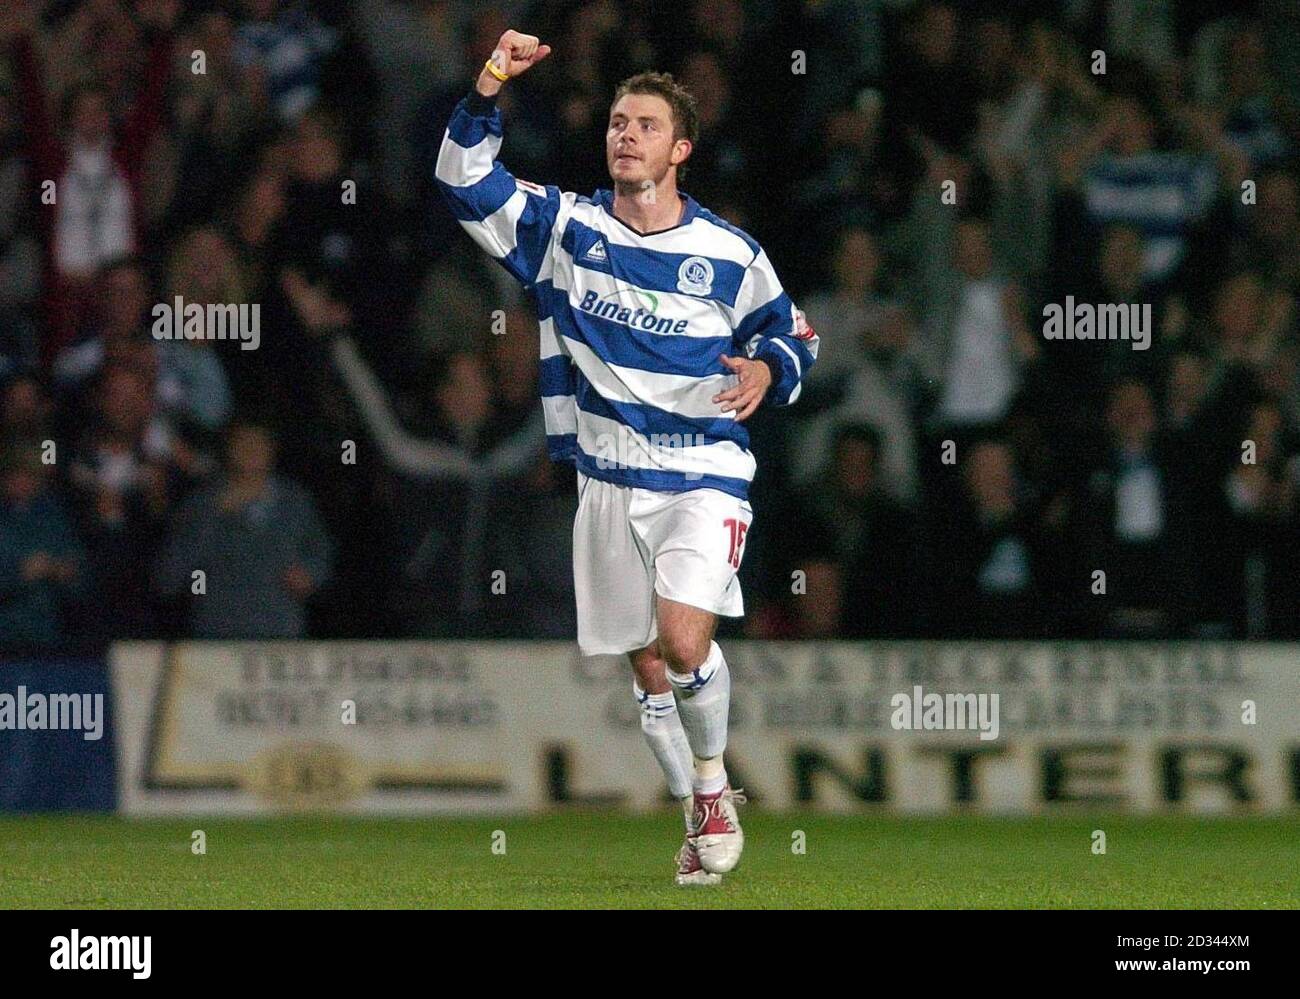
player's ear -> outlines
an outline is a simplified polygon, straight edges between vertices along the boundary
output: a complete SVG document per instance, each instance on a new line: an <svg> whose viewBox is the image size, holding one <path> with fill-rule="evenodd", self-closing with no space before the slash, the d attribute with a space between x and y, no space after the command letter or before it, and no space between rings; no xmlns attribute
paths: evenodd
<svg viewBox="0 0 1300 999"><path fill-rule="evenodd" d="M687 139L679 139L674 144L670 159L670 163L675 166L683 163L688 159L693 149L692 143Z"/></svg>

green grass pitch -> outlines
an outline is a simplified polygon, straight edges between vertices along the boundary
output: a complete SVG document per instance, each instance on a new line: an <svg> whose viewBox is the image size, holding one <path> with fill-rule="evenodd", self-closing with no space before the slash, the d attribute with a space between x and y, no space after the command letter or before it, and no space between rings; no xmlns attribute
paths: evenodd
<svg viewBox="0 0 1300 999"><path fill-rule="evenodd" d="M667 811L647 817L583 811L498 819L360 819L317 817L253 820L211 819L133 821L112 817L49 816L0 818L0 908L478 908L482 907L639 908L929 908L1300 908L1300 818L1216 818L1103 816L902 818L880 815L853 817L752 812L744 816L748 844L740 867L715 888L676 888L671 879L680 819ZM193 830L206 832L207 854L199 857L190 850ZM1094 828L1107 833L1106 855L1091 852ZM504 854L492 852L494 831L504 830ZM806 853L792 852L796 830L804 832Z"/></svg>

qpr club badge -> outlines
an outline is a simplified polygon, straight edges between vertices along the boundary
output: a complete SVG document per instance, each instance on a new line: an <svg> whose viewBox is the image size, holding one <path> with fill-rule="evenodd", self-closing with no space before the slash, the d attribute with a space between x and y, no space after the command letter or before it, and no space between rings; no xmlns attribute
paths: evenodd
<svg viewBox="0 0 1300 999"><path fill-rule="evenodd" d="M684 294L696 296L705 296L711 293L715 270L709 260L700 256L692 256L683 261L678 270L677 289Z"/></svg>

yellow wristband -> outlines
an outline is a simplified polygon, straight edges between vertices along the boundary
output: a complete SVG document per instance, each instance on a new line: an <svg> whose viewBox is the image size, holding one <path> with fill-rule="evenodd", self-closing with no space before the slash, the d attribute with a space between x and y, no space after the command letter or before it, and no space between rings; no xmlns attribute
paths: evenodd
<svg viewBox="0 0 1300 999"><path fill-rule="evenodd" d="M511 77L497 68L493 61L489 58L484 64L484 68L496 79L501 82L507 82Z"/></svg>

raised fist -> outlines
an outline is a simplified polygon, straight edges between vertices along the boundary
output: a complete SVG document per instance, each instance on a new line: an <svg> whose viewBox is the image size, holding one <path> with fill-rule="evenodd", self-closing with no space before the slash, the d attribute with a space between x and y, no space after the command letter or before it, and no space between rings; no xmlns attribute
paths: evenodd
<svg viewBox="0 0 1300 999"><path fill-rule="evenodd" d="M501 37L491 57L491 61L498 70L512 77L519 75L527 70L550 54L552 47L540 43L537 37L508 29Z"/></svg>

